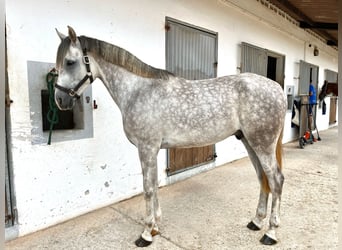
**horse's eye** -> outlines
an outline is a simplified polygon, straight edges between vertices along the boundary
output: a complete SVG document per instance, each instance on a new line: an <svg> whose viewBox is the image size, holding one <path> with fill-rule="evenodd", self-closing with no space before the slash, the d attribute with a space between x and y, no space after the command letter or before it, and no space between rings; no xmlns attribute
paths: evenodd
<svg viewBox="0 0 342 250"><path fill-rule="evenodd" d="M71 66L75 64L75 61L73 60L67 60L66 62L67 66Z"/></svg>

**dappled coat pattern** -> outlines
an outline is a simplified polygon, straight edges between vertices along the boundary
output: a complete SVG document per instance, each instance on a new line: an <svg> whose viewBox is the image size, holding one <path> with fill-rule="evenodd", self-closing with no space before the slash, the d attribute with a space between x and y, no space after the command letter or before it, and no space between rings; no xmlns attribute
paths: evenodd
<svg viewBox="0 0 342 250"><path fill-rule="evenodd" d="M157 195L158 181L157 155L161 148L209 146L234 134L245 145L260 182L260 194L256 215L247 226L252 230L259 230L263 227L267 213L267 203L270 192L272 196L272 206L268 230L261 240L262 244L273 244L277 243L276 230L280 222L279 216L280 202L284 178L281 171L282 163L281 157L282 133L287 104L283 90L276 82L255 74L247 73L203 80L192 81L177 77L167 71L149 66L124 49L102 41L84 36L78 37L73 29L69 27L68 37L58 32L62 42L58 48L56 65L59 75L55 92L56 103L61 110L72 109L76 100L91 83L92 78L101 80L120 109L122 116L124 131L129 141L137 147L142 169L146 208L145 229L136 242L136 246L146 246L152 243L153 236L159 233L158 224L161 217L161 210ZM88 81L87 74L92 76Z"/></svg>

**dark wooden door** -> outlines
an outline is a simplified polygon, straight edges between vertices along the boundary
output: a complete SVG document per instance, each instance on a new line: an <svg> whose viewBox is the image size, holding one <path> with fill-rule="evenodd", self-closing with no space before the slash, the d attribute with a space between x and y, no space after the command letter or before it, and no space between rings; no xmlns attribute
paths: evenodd
<svg viewBox="0 0 342 250"><path fill-rule="evenodd" d="M336 118L337 106L337 96L334 96L330 97L330 101L329 120L329 125L335 124L337 120ZM338 73L334 71L327 69L324 70L325 76L325 80L330 83L332 83L338 85Z"/></svg>
<svg viewBox="0 0 342 250"><path fill-rule="evenodd" d="M217 33L188 24L170 18L166 18L166 69L178 76L193 80L203 79L216 77L217 57ZM206 147L179 149L168 149L168 165L167 169L169 175L174 174L199 165L205 164L215 159L215 145L211 145ZM203 126L207 126L205 123Z"/></svg>
<svg viewBox="0 0 342 250"><path fill-rule="evenodd" d="M337 97L333 96L334 97L330 97L330 108L329 121L329 125L335 124L337 120L336 119L336 115L337 101Z"/></svg>

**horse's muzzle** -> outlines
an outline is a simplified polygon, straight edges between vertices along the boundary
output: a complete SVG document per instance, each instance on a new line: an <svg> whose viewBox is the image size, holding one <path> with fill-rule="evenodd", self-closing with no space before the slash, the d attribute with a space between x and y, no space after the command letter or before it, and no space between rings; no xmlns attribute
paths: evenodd
<svg viewBox="0 0 342 250"><path fill-rule="evenodd" d="M73 108L75 104L76 98L74 97L72 97L65 93L61 91L57 90L55 92L55 102L57 106L60 110L69 110L73 109Z"/></svg>

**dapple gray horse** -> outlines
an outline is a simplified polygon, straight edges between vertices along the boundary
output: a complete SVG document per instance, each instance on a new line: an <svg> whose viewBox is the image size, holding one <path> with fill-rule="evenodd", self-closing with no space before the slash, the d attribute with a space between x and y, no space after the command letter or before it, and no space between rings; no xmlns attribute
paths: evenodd
<svg viewBox="0 0 342 250"><path fill-rule="evenodd" d="M114 45L95 39L83 36L78 37L72 28L68 26L68 37L56 31L61 39L57 54L56 66L59 74L55 89L55 100L60 110L72 109L77 99L95 78L99 78L104 84L121 111L124 131L129 141L137 147L142 168L144 195L146 202L146 210L145 229L135 244L142 247L152 244L153 236L159 233L157 225L162 215L157 195L158 184L157 163L157 154L161 148L195 147L213 144L233 135L242 141L255 168L260 184L260 195L256 215L247 226L250 230L260 230L265 222L269 194L272 193L272 204L268 230L260 241L268 245L275 244L277 240L275 229L280 225L279 210L284 177L281 171L281 144L284 119L287 105L284 93L279 84L259 75L248 73L203 80L192 81L177 77L165 70L154 68L144 63L127 51Z"/></svg>

